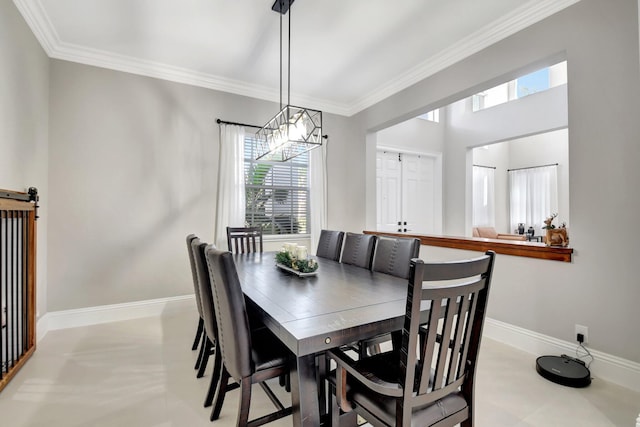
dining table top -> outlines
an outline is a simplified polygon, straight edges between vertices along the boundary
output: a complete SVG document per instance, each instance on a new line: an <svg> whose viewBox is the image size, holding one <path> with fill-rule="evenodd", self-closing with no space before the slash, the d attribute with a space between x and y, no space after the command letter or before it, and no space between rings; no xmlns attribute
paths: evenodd
<svg viewBox="0 0 640 427"><path fill-rule="evenodd" d="M234 254L239 279L249 307L257 311L265 325L285 343L296 356L308 355L384 333L401 329L405 312L408 280L319 257L315 258L320 266L315 275L302 277L277 267L275 260L276 252Z"/></svg>

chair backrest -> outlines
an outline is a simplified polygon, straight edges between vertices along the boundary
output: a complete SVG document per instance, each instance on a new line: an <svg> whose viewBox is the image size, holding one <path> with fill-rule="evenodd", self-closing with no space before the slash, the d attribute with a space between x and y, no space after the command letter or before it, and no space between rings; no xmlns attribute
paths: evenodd
<svg viewBox="0 0 640 427"><path fill-rule="evenodd" d="M344 232L340 231L321 230L317 249L316 256L330 259L335 261L339 261L344 237Z"/></svg>
<svg viewBox="0 0 640 427"><path fill-rule="evenodd" d="M187 247L189 258L191 270L197 309L200 317L203 318L202 310L202 306L200 293L197 275L194 258L193 251L191 245L192 241L197 238L194 234L189 234L186 238Z"/></svg>
<svg viewBox="0 0 640 427"><path fill-rule="evenodd" d="M398 425L410 425L411 408L431 404L449 394L461 390L472 414L474 380L477 355L480 343L495 253L488 251L485 255L471 260L436 263L425 263L417 258L411 261L409 284L400 358L401 383L404 389L401 406L407 410L398 414ZM421 306L430 308L428 324L421 320ZM448 284L431 285L423 288L423 282L454 281ZM424 340L418 340L421 327L426 333ZM420 357L415 356L419 341L422 341L419 350Z"/></svg>
<svg viewBox="0 0 640 427"><path fill-rule="evenodd" d="M373 257L372 270L392 275L396 277L405 278L409 278L410 264L411 259L419 257L420 240L416 238L402 238L382 236L378 236Z"/></svg>
<svg viewBox="0 0 640 427"><path fill-rule="evenodd" d="M263 252L263 246L262 229L259 227L227 227L227 240L229 251L236 253L242 253Z"/></svg>
<svg viewBox="0 0 640 427"><path fill-rule="evenodd" d="M203 320L205 332L208 338L213 342L217 342L217 324L210 278L205 256L205 248L207 244L203 242L198 238L193 238L190 244L191 254L194 264L194 268L198 290L197 295L199 295L201 308L201 316Z"/></svg>
<svg viewBox="0 0 640 427"><path fill-rule="evenodd" d="M341 258L341 263L350 264L369 269L371 265L371 261L376 237L375 235L369 235L347 232L344 239L344 245Z"/></svg>
<svg viewBox="0 0 640 427"><path fill-rule="evenodd" d="M247 315L244 296L238 276L232 254L226 251L220 251L212 246L208 246L205 251L214 292L214 300L215 310L218 327L218 339L224 364L231 377L237 380L247 377L253 373L254 367L251 355L251 342L249 322Z"/></svg>

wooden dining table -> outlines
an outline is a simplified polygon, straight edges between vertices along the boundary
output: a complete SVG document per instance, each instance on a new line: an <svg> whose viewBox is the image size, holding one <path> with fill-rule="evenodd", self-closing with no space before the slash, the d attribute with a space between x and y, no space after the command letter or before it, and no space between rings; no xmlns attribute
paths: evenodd
<svg viewBox="0 0 640 427"><path fill-rule="evenodd" d="M326 350L401 329L403 325L407 291L408 280L317 257L319 267L315 275L302 277L276 267L274 252L234 254L238 274L248 306L264 323L295 355L296 363L292 368L291 381L293 416L293 426L321 426L320 393L317 376L316 357L323 355Z"/></svg>

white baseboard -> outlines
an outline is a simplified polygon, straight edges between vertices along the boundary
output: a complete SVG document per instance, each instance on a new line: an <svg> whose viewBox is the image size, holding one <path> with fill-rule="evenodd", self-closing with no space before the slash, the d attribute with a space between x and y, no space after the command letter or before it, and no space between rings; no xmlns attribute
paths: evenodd
<svg viewBox="0 0 640 427"><path fill-rule="evenodd" d="M159 316L164 313L176 311L194 307L194 295L182 296L126 303L52 312L46 314L37 321L37 336L38 340L42 339L48 331L69 328L147 317ZM485 324L484 335L495 340L535 355L558 354L575 355L576 344L564 341L493 319L487 318ZM590 349L594 359L590 366L591 375L636 391L640 393L640 364L605 353ZM636 427L640 427L640 415L638 421Z"/></svg>
<svg viewBox="0 0 640 427"><path fill-rule="evenodd" d="M539 356L544 355L558 355L565 354L575 357L576 344L564 341L493 319L487 317L484 329L484 336L522 350ZM588 349L594 358L589 368L593 378L599 378L622 386L640 393L640 363L635 362L592 349Z"/></svg>
<svg viewBox="0 0 640 427"><path fill-rule="evenodd" d="M195 298L193 294L187 295L134 302L60 311L47 313L37 321L37 338L39 342L49 331L119 321L148 317L159 316L164 313L173 312L195 306Z"/></svg>

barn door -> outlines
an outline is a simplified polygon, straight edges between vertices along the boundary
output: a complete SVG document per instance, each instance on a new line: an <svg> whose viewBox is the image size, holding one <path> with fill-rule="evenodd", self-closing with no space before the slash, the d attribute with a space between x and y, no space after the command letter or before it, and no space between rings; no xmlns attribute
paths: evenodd
<svg viewBox="0 0 640 427"><path fill-rule="evenodd" d="M3 190L0 190L0 308L1 312L0 355L0 391L4 388L35 350L35 311L36 233L37 203L38 197L36 188L30 188L28 194Z"/></svg>

